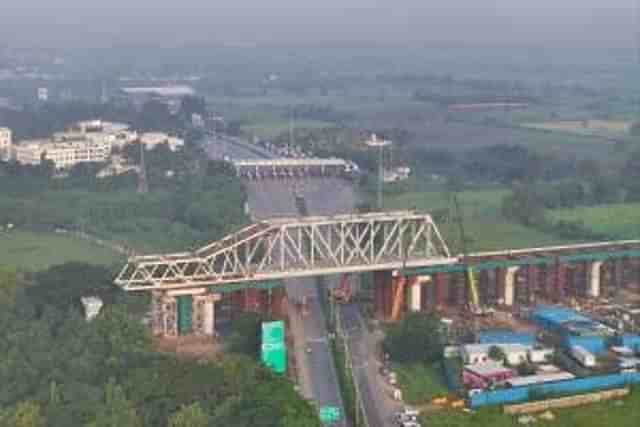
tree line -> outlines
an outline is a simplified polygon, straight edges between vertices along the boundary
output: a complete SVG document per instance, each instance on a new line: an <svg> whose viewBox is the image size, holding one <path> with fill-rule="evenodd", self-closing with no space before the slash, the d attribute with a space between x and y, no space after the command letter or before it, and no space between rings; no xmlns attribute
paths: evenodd
<svg viewBox="0 0 640 427"><path fill-rule="evenodd" d="M26 278L6 269L0 270L0 326L6 332L0 335L0 427L53 427L152 426L166 427L245 426L319 426L314 408L300 397L289 380L276 376L255 362L255 358L237 354L227 355L217 360L181 360L172 355L156 353L145 328L133 314L130 298L112 285L112 272L102 267L74 263L58 266ZM106 303L98 317L89 323L84 319L79 297L98 294Z"/></svg>

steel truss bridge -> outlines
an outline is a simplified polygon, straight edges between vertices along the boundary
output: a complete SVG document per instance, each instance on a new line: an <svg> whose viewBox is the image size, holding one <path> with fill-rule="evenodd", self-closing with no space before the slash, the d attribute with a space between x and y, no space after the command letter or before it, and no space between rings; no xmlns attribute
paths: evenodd
<svg viewBox="0 0 640 427"><path fill-rule="evenodd" d="M191 252L131 257L114 281L127 291L200 288L206 286L224 285L341 273L372 271L451 264L455 262L430 215L413 211L395 211L389 212L331 216L276 218L254 223L222 239Z"/></svg>
<svg viewBox="0 0 640 427"><path fill-rule="evenodd" d="M351 162L335 158L326 159L318 158L283 158L277 159L239 160L233 162L237 175L240 177L251 179L272 178L288 178L308 176L345 176L357 172L357 166Z"/></svg>

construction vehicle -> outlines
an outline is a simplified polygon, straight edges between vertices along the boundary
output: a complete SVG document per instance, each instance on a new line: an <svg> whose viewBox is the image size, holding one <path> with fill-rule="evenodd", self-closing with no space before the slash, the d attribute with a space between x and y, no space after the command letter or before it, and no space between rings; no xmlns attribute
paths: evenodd
<svg viewBox="0 0 640 427"><path fill-rule="evenodd" d="M342 274L338 287L332 290L334 300L338 303L345 304L350 302L353 295L353 291L347 274Z"/></svg>

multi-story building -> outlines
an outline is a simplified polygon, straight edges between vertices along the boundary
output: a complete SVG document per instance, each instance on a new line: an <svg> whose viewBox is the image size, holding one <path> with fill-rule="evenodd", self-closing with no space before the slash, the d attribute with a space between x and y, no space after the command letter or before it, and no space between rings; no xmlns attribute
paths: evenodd
<svg viewBox="0 0 640 427"><path fill-rule="evenodd" d="M13 150L16 161L22 164L37 165L44 159L53 161L57 170L61 171L70 168L79 163L88 162L109 162L112 150L115 145L120 147L137 140L138 136L136 132L130 131L128 125L94 120L75 123L67 131L55 133L50 139L25 141L15 146Z"/></svg>
<svg viewBox="0 0 640 427"><path fill-rule="evenodd" d="M9 160L11 156L12 146L12 131L8 128L4 127L0 127L0 159L5 161Z"/></svg>
<svg viewBox="0 0 640 427"><path fill-rule="evenodd" d="M111 145L107 143L98 143L82 140L61 142L43 141L30 141L24 144L16 145L14 150L16 161L22 164L33 165L37 165L41 163L42 159L52 160L57 170L63 170L68 169L79 163L88 162L108 162L111 154Z"/></svg>
<svg viewBox="0 0 640 427"><path fill-rule="evenodd" d="M14 145L13 148L13 156L16 161L17 162L24 165L38 165L40 164L43 152L41 147L42 143L39 141L28 141L30 142Z"/></svg>

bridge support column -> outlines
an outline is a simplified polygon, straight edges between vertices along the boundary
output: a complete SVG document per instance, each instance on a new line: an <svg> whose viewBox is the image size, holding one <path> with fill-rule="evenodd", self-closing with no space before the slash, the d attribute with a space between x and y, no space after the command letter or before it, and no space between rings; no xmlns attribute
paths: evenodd
<svg viewBox="0 0 640 427"><path fill-rule="evenodd" d="M565 297L566 291L566 284L567 266L559 262L556 262L555 266L554 275L554 291L556 299L560 301Z"/></svg>
<svg viewBox="0 0 640 427"><path fill-rule="evenodd" d="M438 308L442 307L445 303L447 288L446 290L447 284L447 277L446 273L442 272L437 272L439 273L434 273L433 278L434 284L434 288L435 307Z"/></svg>
<svg viewBox="0 0 640 427"><path fill-rule="evenodd" d="M431 276L426 275L424 276L420 276L413 278L410 282L410 311L421 311L423 307L422 300L423 302L423 293L426 293L426 289L423 289L423 286L429 286L431 283Z"/></svg>
<svg viewBox="0 0 640 427"><path fill-rule="evenodd" d="M286 313L287 307L287 300L286 291L284 287L278 287L270 290L270 313L276 318L284 318Z"/></svg>
<svg viewBox="0 0 640 427"><path fill-rule="evenodd" d="M519 266L513 266L506 269L505 279L504 298L504 304L507 306L513 306L514 302L515 292L515 276L519 269Z"/></svg>
<svg viewBox="0 0 640 427"><path fill-rule="evenodd" d="M506 282L507 270L506 268L496 268L496 296L498 305L504 305L505 303L504 298L506 286Z"/></svg>
<svg viewBox="0 0 640 427"><path fill-rule="evenodd" d="M588 278L589 283L588 296L595 298L600 297L601 267L603 263L600 261L596 261L591 263L589 267L589 271Z"/></svg>
<svg viewBox="0 0 640 427"><path fill-rule="evenodd" d="M384 321L390 317L392 308L393 298L393 292L391 280L391 271L377 271L373 273L374 295L374 311L377 319Z"/></svg>
<svg viewBox="0 0 640 427"><path fill-rule="evenodd" d="M527 303L529 304L534 303L536 298L539 293L539 269L537 265L528 265L527 272L527 290L526 295Z"/></svg>
<svg viewBox="0 0 640 427"><path fill-rule="evenodd" d="M260 290L255 288L248 288L244 290L243 295L242 310L246 312L246 311L255 312L260 312L261 307L260 300Z"/></svg>
<svg viewBox="0 0 640 427"><path fill-rule="evenodd" d="M151 309L152 313L152 331L154 335L159 335L163 336L174 337L178 335L177 324L177 303L175 298L167 295L164 291L154 291L152 295Z"/></svg>

